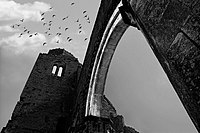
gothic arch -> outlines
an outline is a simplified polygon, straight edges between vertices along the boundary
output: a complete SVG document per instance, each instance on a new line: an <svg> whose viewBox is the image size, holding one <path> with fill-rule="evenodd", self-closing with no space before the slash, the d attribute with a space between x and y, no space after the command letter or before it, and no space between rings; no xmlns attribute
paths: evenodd
<svg viewBox="0 0 200 133"><path fill-rule="evenodd" d="M188 114L199 132L200 130L200 117L199 113L200 109L200 96L196 96L197 92L192 91L194 88L198 88L198 82L190 77L184 76L192 73L194 69L190 64L186 64L188 60L200 59L198 43L187 32L194 29L186 29L195 22L189 23L193 15L192 8L188 9L188 3L183 0L182 3L179 1L173 1L167 0L163 1L151 0L131 0L131 2L124 0L122 0L123 5L121 14L123 17L123 21L120 15L118 7L121 5L120 0L102 0L92 34L90 40L78 86L79 96L76 105L76 124L80 123L81 119L78 118L91 115L101 117L101 98L104 92L104 87L109 66L116 47L121 37L129 26L136 26L143 34L146 38L149 44L169 79L185 108ZM194 32L193 36L198 35L198 31ZM197 2L194 4L190 3L193 7ZM199 68L195 69L199 72ZM182 45L184 48L180 49ZM189 82L192 82L191 86ZM191 20L195 21L195 19Z"/></svg>

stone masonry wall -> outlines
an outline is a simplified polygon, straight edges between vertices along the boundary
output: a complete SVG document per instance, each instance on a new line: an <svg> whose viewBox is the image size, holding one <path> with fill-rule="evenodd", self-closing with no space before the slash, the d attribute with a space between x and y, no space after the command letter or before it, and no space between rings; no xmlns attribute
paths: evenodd
<svg viewBox="0 0 200 133"><path fill-rule="evenodd" d="M27 81L22 93L20 97L20 101L18 101L11 118L6 126L2 131L2 133L60 133L64 133L65 129L69 123L71 110L76 96L76 90L77 80L81 67L81 65L75 57L62 49L51 50L48 54L40 54L37 60ZM53 67L54 65L58 65L57 69L62 66L63 68L62 76L60 77L52 73Z"/></svg>

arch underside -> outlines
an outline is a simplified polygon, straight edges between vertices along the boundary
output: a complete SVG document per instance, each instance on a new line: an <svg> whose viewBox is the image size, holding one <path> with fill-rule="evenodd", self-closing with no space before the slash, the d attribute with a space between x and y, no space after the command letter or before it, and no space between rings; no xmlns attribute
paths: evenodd
<svg viewBox="0 0 200 133"><path fill-rule="evenodd" d="M113 18L111 16L111 20L108 25L102 40L99 47L95 61L91 76L89 87L88 96L87 95L86 113L85 115L101 116L101 109L102 109L101 105L102 97L103 97L105 84L108 70L114 53L118 43L126 30L129 26L123 22L121 15L119 13L118 8Z"/></svg>
<svg viewBox="0 0 200 133"><path fill-rule="evenodd" d="M161 2L157 0L157 5L155 0L149 1L142 0L138 1L133 0L131 4L134 12L136 13L132 16L135 16L134 20L143 34L146 38L153 51L156 56L174 88L187 112L199 132L200 130L200 114L199 116L200 109L199 82L200 72L199 67L193 67L199 64L200 56L198 47L199 45L197 41L193 39L196 34L198 35L200 31L196 31L190 27L194 22L190 22L190 18L195 14L191 14L188 10L187 7L182 5L178 2L174 1ZM94 64L92 68L87 96L85 116L92 115L101 117L101 99L104 93L104 89L106 80L107 73L114 53L118 43L121 38L129 25L125 24L121 16L117 7L110 20L108 23L103 35L95 57ZM156 10L162 11L160 16L158 15L153 17L151 13ZM150 12L146 5L154 2L155 5ZM182 13L183 13L181 17L177 15ZM188 33L192 31L194 33Z"/></svg>

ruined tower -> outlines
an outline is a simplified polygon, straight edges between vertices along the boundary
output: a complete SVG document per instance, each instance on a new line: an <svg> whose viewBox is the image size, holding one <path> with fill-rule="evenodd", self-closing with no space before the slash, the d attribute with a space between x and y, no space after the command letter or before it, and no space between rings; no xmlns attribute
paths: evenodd
<svg viewBox="0 0 200 133"><path fill-rule="evenodd" d="M81 69L81 65L75 57L71 54L63 49L56 49L48 51L48 54L39 54L34 66L29 77L27 81L20 97L20 101L18 101L11 118L8 123L6 127L3 128L2 132L9 133L60 133L64 132L67 127L69 123L73 103L76 96L76 86L79 73Z"/></svg>
<svg viewBox="0 0 200 133"><path fill-rule="evenodd" d="M77 120L71 115L76 112L75 107L75 102L83 102L85 105L84 101L78 101L77 95L78 95L77 85L82 66L74 56L68 52L63 49L53 49L46 53L39 54L34 66L27 81L15 108L12 115L11 120L9 120L6 126L2 129L1 133L139 133L132 128L125 126L123 116L118 115L114 107L104 94L101 99L102 106L101 111L101 117L89 116L85 117L79 125L73 126L73 122Z"/></svg>

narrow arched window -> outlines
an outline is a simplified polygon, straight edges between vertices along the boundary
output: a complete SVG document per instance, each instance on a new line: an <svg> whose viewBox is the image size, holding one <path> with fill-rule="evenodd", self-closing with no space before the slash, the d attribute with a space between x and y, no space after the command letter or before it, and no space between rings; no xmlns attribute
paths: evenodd
<svg viewBox="0 0 200 133"><path fill-rule="evenodd" d="M57 73L56 72L57 66L53 66L52 73L53 74Z"/></svg>
<svg viewBox="0 0 200 133"><path fill-rule="evenodd" d="M57 76L61 77L62 75L63 68L61 67L60 66L58 72Z"/></svg>

